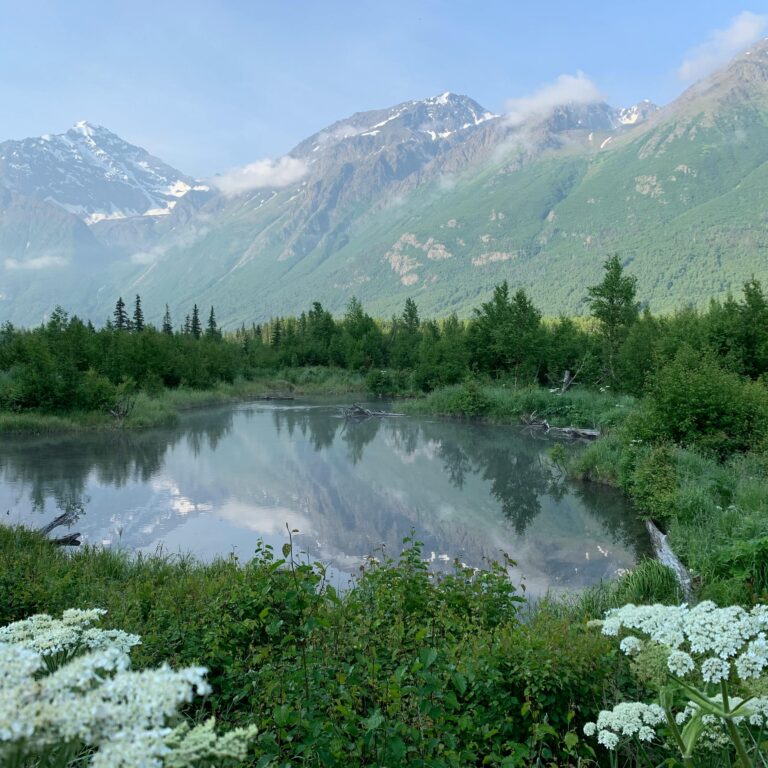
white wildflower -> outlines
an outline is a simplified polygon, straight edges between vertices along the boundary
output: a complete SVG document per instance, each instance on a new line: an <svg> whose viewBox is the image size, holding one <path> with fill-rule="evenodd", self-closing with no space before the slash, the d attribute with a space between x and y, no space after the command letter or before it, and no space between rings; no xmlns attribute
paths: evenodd
<svg viewBox="0 0 768 768"><path fill-rule="evenodd" d="M595 735L596 731L596 724L593 722L587 722L584 726L583 731L585 735L590 737Z"/></svg>
<svg viewBox="0 0 768 768"><path fill-rule="evenodd" d="M171 727L179 720L179 707L212 690L205 679L206 669L197 667L175 670L165 665L155 670L131 671L129 651L140 642L140 637L117 630L103 630L90 626L106 613L100 609L66 611L61 620L43 614L0 628L0 762L4 747L15 749L22 764L37 764L43 751L67 742L80 742L92 752L91 763L96 768L180 768L199 758L215 764L225 758L244 760L256 728L240 729L218 736L215 732L213 721L197 728Z"/></svg>
<svg viewBox="0 0 768 768"><path fill-rule="evenodd" d="M707 658L701 665L701 671L702 677L705 682L717 683L723 680L727 680L730 673L730 665L727 661L717 658Z"/></svg>
<svg viewBox="0 0 768 768"><path fill-rule="evenodd" d="M615 734L609 731L600 731L598 735L598 743L606 747L607 749L612 750L618 746L619 741L619 737Z"/></svg>
<svg viewBox="0 0 768 768"><path fill-rule="evenodd" d="M630 635L622 640L620 644L620 650L625 654L630 656L638 654L643 649L643 643L639 638Z"/></svg>
<svg viewBox="0 0 768 768"><path fill-rule="evenodd" d="M683 651L675 650L668 656L667 664L669 671L673 674L680 677L684 676L693 670L695 666L693 659L689 654Z"/></svg>
<svg viewBox="0 0 768 768"><path fill-rule="evenodd" d="M745 652L736 659L736 667L739 677L743 679L754 678L759 678L768 665L768 644L765 638L761 636L749 643Z"/></svg>

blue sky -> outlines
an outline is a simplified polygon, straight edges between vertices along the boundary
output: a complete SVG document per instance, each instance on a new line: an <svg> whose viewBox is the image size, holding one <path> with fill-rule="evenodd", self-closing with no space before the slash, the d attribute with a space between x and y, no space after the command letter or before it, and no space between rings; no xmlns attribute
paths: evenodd
<svg viewBox="0 0 768 768"><path fill-rule="evenodd" d="M744 37L768 34L764 7L702 0L556 2L392 0L217 2L163 0L95 3L0 0L0 104L0 140L64 131L80 118L102 124L188 173L205 176L261 158L279 156L308 135L352 113L449 91L468 94L492 111L502 112L510 99L527 96L564 74L585 73L615 105L629 104L645 98L664 104L681 92L688 79L712 66Z"/></svg>

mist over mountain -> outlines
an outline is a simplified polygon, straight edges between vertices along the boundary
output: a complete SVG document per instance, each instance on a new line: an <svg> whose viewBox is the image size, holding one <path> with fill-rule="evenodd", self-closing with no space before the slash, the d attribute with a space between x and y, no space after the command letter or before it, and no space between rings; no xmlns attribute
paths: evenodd
<svg viewBox="0 0 768 768"><path fill-rule="evenodd" d="M299 143L286 157L224 172L208 180L193 179L104 128L81 122L63 134L0 143L0 321L39 323L57 304L102 323L118 297L141 293L149 319L157 319L168 302L177 321L195 303L214 306L224 326L300 311L316 299L338 313L355 294L376 314L388 316L411 295L425 314L467 313L502 280L525 287L547 314L582 312L585 287L597 279L605 256L617 252L639 280L639 297L659 311L734 291L751 275L768 280L768 234L760 201L768 191L768 46L764 40L660 109L649 101L623 107L612 106L589 94L557 103L520 100L509 114L495 115L467 96L450 93L345 117Z"/></svg>

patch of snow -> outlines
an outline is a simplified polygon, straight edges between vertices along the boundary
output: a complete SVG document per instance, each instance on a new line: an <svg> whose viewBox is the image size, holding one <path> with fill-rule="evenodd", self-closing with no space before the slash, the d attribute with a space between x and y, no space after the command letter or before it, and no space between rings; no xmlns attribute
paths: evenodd
<svg viewBox="0 0 768 768"><path fill-rule="evenodd" d="M121 212L115 212L107 214L107 213L98 212L91 214L85 218L86 224L90 225L105 220L118 220L127 218L126 214Z"/></svg>
<svg viewBox="0 0 768 768"><path fill-rule="evenodd" d="M177 197L182 197L193 188L190 185L180 180L177 180L167 187L167 194Z"/></svg>
<svg viewBox="0 0 768 768"><path fill-rule="evenodd" d="M365 136L374 136L380 133L380 129L373 129L375 130L366 131L361 133L360 135Z"/></svg>
<svg viewBox="0 0 768 768"><path fill-rule="evenodd" d="M599 145L601 150L605 148L610 141L612 141L613 137L611 136L607 138Z"/></svg>

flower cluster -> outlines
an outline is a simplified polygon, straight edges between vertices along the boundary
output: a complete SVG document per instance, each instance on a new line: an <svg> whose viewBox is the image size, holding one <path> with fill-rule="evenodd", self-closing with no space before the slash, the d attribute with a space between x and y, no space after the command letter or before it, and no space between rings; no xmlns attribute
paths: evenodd
<svg viewBox="0 0 768 768"><path fill-rule="evenodd" d="M102 630L92 626L105 612L96 609L89 611L66 611L60 620L43 614L0 628L0 762L23 762L63 745L79 745L92 751L92 766L150 767L192 765L201 759L243 758L256 728L242 729L218 737L213 720L195 728L175 727L181 706L192 701L194 696L210 693L205 669L196 667L174 670L165 665L155 670L131 671L129 652L141 639L118 630ZM182 754L186 762L178 762Z"/></svg>
<svg viewBox="0 0 768 768"><path fill-rule="evenodd" d="M644 641L650 641L669 648L668 671L679 677L684 677L698 668L695 659L700 659L699 669L705 682L715 683L728 679L734 666L740 679L757 678L768 668L768 643L766 639L768 628L768 606L759 605L749 611L737 606L718 608L710 601L705 601L691 608L684 604L680 606L642 606L628 605L608 612L602 626L603 634L615 636L622 630L641 633L641 638L631 635L622 640L621 650L629 655L639 652Z"/></svg>
<svg viewBox="0 0 768 768"><path fill-rule="evenodd" d="M584 728L586 736L593 736L597 732L598 742L609 749L615 749L618 745L621 737L636 737L642 741L652 741L656 734L655 727L665 722L665 712L660 706L653 704L634 703L626 702L615 706L613 710L599 712L597 723L587 723Z"/></svg>
<svg viewBox="0 0 768 768"><path fill-rule="evenodd" d="M600 624L603 634L611 636L623 635L619 648L627 655L634 656L655 648L664 654L670 682L690 701L675 715L669 703L666 710L656 704L620 703L613 710L600 712L596 723L588 723L584 729L587 736L597 735L598 742L609 749L616 750L623 738L651 741L655 734L654 727L666 722L667 730L686 761L696 748L721 748L728 745L734 747L742 765L751 765L740 730L752 726L759 728L768 727L768 697L743 698L729 694L729 683L763 677L768 666L768 606L758 605L749 611L737 606L719 608L712 602L706 601L694 606L643 606L627 605L609 612ZM719 685L719 693L711 696L711 685ZM671 702L669 695L662 695L661 701Z"/></svg>

